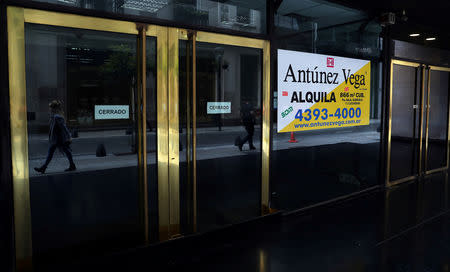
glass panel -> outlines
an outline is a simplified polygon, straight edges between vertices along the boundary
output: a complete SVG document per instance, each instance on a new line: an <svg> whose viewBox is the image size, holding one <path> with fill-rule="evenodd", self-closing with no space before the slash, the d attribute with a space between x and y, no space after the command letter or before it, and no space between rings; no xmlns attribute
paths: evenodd
<svg viewBox="0 0 450 272"><path fill-rule="evenodd" d="M354 57L358 56L366 58L378 57L380 54L379 33L381 32L381 26L377 23L369 19L367 15L362 11L331 3L326 1L314 0L303 1L291 0L284 0L276 11L274 16L275 34L277 37L275 41L278 46L283 49L342 56Z"/></svg>
<svg viewBox="0 0 450 272"><path fill-rule="evenodd" d="M447 166L447 145L448 123L448 105L449 99L448 95L449 89L449 72L435 71L431 70L430 95L429 121L428 130L428 144L427 171Z"/></svg>
<svg viewBox="0 0 450 272"><path fill-rule="evenodd" d="M262 68L262 50L198 42L196 47L197 83L197 113L196 117L197 123L197 209L198 215L197 222L199 232L205 231L228 224L235 223L260 215L261 165L261 132ZM187 102L185 94L180 94L180 104L185 110L191 101ZM186 167L181 167L181 176L188 176ZM186 73L184 64L180 62L180 74ZM186 115L182 114L181 119L182 123L186 124ZM180 160L186 157L184 149L180 155ZM181 138L187 138L184 129ZM187 77L180 75L180 81ZM189 194L188 189L182 194ZM180 85L188 86L181 81ZM182 86L181 91L187 89Z"/></svg>
<svg viewBox="0 0 450 272"><path fill-rule="evenodd" d="M179 40L179 102L180 110L179 114L180 130L180 160L179 164L180 170L180 178L181 228L181 233L190 233L194 231L194 207L193 192L194 188L193 181L193 175L192 162L193 158L192 145L192 127L193 123L192 112L192 67L192 41Z"/></svg>
<svg viewBox="0 0 450 272"><path fill-rule="evenodd" d="M138 196L137 145L135 96L136 76L136 37L132 35L118 34L58 27L27 24L25 29L27 90L28 132L31 202L34 253L38 260L54 260L55 256L73 258L91 253L100 249L133 245L141 241L142 232L139 227Z"/></svg>
<svg viewBox="0 0 450 272"><path fill-rule="evenodd" d="M91 9L111 13L131 15L154 18L172 21L183 24L205 26L227 29L245 32L262 33L266 33L266 1L254 0L231 0L227 1L213 0L113 0L33 0L36 1L71 6L86 9Z"/></svg>
<svg viewBox="0 0 450 272"><path fill-rule="evenodd" d="M418 73L417 68L399 65L394 65L393 71L392 110L391 159L390 171L391 171L390 179L391 181L415 175L417 172L417 161L419 152L417 139L419 131L418 115L420 108L419 94L417 94L420 84L416 84Z"/></svg>
<svg viewBox="0 0 450 272"><path fill-rule="evenodd" d="M370 112L370 124L366 126L326 129L293 133L297 143L290 142L291 133L277 133L277 116L278 96L282 90L274 90L272 114L273 125L272 130L271 177L270 185L271 195L271 208L282 210L292 210L315 204L371 187L379 183L379 163L381 131L382 63L380 58L381 46L380 34L381 26L361 11L324 1L314 0L304 1L284 0L275 14L275 37L272 44L276 49L281 49L362 59L371 61Z"/></svg>

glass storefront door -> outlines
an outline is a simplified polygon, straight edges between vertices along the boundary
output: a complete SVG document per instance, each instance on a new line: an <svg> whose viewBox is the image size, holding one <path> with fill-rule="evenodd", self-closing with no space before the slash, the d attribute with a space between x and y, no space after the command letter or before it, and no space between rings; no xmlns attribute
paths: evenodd
<svg viewBox="0 0 450 272"><path fill-rule="evenodd" d="M8 7L8 43L10 71L11 128L16 237L16 255L18 262L42 266L51 263L55 255L64 262L111 250L175 238L183 234L207 230L249 219L269 212L270 75L270 47L268 41L180 29L13 7Z"/></svg>
<svg viewBox="0 0 450 272"><path fill-rule="evenodd" d="M15 197L16 255L19 264L30 263L33 255L33 265L43 268L57 256L61 262L70 261L97 253L168 239L160 236L160 226L168 223L160 219L159 200L167 198L158 196L158 182L167 182L167 178L158 178L158 160L164 163L168 158L158 158L157 143L164 145L168 142L163 133L159 133L160 127L157 114L164 117L166 104L157 102L164 99L166 90L158 87L158 80L166 81L168 52L157 48L167 48L167 27L143 26L135 23L19 8L8 7L8 31L10 76L11 124L14 193Z"/></svg>
<svg viewBox="0 0 450 272"><path fill-rule="evenodd" d="M422 72L422 68L420 64L394 61L392 65L391 80L392 80L391 91L390 140L390 148L389 150L390 160L388 160L388 177L390 182L399 182L411 179L418 175L421 155L422 143L422 132L421 128L423 123L422 116L423 103Z"/></svg>
<svg viewBox="0 0 450 272"><path fill-rule="evenodd" d="M263 46L249 46L245 43L240 44L221 42L213 42L196 33L186 33L187 40L182 39L179 44L180 52L180 90L179 94L180 116L180 183L182 207L181 212L182 233L201 232L250 219L261 215L262 164L263 76Z"/></svg>
<svg viewBox="0 0 450 272"><path fill-rule="evenodd" d="M26 23L25 28L25 46L28 128L28 157L34 256L55 255L54 250L60 251L59 247L76 247L91 240L114 240L135 243L139 241L140 234L138 184L139 178L138 161L139 143L141 135L138 129L137 73L137 37L133 35Z"/></svg>
<svg viewBox="0 0 450 272"><path fill-rule="evenodd" d="M449 130L449 75L450 69L441 67L429 66L403 61L393 60L391 68L391 91L389 140L388 147L388 184L392 185L413 179L424 174L429 174L448 169L449 146L448 142Z"/></svg>

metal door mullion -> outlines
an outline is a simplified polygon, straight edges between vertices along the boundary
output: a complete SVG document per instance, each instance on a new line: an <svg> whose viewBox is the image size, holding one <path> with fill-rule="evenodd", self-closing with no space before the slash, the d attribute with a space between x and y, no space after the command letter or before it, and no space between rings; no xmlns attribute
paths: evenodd
<svg viewBox="0 0 450 272"><path fill-rule="evenodd" d="M193 195L193 231L196 232L197 230L197 154L196 150L197 144L197 105L196 96L197 92L196 85L196 46L197 32L193 32L192 35L192 158L192 162Z"/></svg>
<svg viewBox="0 0 450 272"><path fill-rule="evenodd" d="M419 143L419 152L418 165L419 163L418 172L419 176L421 176L423 171L422 167L423 165L422 161L423 153L423 126L424 110L425 96L424 98L425 92L425 69L422 65L421 70L421 89L420 93L421 97L420 102L420 113L419 124L420 128Z"/></svg>
<svg viewBox="0 0 450 272"><path fill-rule="evenodd" d="M148 187L147 164L147 152L146 117L146 30L147 26L143 25L138 26L138 58L138 72L137 96L138 130L138 147L139 191L139 199L140 219L143 229L144 239L145 243L149 243L149 227L148 204Z"/></svg>
<svg viewBox="0 0 450 272"><path fill-rule="evenodd" d="M428 68L427 87L426 111L425 138L425 142L424 161L424 166L425 172L428 171L428 148L429 128L429 122L430 104L430 100L431 74L431 69Z"/></svg>
<svg viewBox="0 0 450 272"><path fill-rule="evenodd" d="M413 130L411 145L412 144L413 155L411 163L411 171L412 169L411 175L414 175L414 167L417 163L420 169L420 149L419 152L419 157L415 156L416 146L416 135L417 125L416 127L417 120L416 122L417 111L415 107L418 99L417 95L418 71L420 71L420 66L415 68L415 75L414 92L413 113L413 126L412 130ZM420 124L420 119L421 117L419 115L419 126Z"/></svg>
<svg viewBox="0 0 450 272"><path fill-rule="evenodd" d="M390 68L389 97L389 103L388 108L389 106L388 119L388 132L387 139L388 141L387 146L386 175L386 180L385 185L390 186L391 163L391 159L392 135L392 110L393 82L393 76L394 60L391 60L390 64Z"/></svg>

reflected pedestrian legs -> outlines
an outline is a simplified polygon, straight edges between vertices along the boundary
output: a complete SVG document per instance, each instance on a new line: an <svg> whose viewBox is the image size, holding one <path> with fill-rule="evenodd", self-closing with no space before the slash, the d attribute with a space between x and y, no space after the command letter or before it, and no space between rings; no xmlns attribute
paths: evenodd
<svg viewBox="0 0 450 272"><path fill-rule="evenodd" d="M242 148L244 144L248 141L249 145L249 149L252 150L256 149L256 148L253 144L254 126L247 126L245 127L247 134L242 140L239 146L239 148L242 152Z"/></svg>
<svg viewBox="0 0 450 272"><path fill-rule="evenodd" d="M40 167L39 168L35 167L34 169L38 172L45 173L46 169L51 161L58 145L57 144L53 144L51 145L50 145L45 163ZM76 170L76 168L70 148L68 144L67 144L60 146L61 150L66 156L68 159L70 164L69 168L65 169L65 171L72 171Z"/></svg>

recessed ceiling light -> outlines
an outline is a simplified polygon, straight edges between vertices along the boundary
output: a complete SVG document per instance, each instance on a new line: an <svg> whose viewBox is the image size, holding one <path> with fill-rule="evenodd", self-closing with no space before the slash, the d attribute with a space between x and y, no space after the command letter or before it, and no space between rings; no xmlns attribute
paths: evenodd
<svg viewBox="0 0 450 272"><path fill-rule="evenodd" d="M418 33L413 33L408 36L413 37L417 37L421 35Z"/></svg>
<svg viewBox="0 0 450 272"><path fill-rule="evenodd" d="M425 39L428 41L433 41L437 39L434 37L430 37Z"/></svg>

